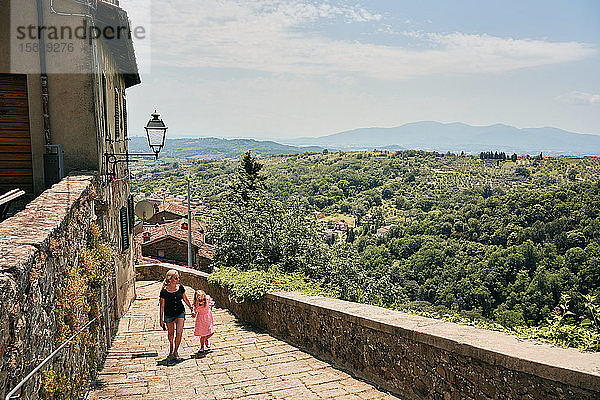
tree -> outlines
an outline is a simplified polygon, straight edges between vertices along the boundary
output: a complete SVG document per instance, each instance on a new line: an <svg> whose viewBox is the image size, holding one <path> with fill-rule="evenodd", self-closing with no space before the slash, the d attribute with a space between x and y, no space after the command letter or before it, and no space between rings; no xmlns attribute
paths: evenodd
<svg viewBox="0 0 600 400"><path fill-rule="evenodd" d="M239 163L216 161L195 161L189 169L197 171L196 196L212 198L211 208L221 207L211 224L211 234L217 237L217 261L219 265L265 269L275 266L284 271L299 271L333 286L343 299L401 308L413 301L429 302L428 312L445 309L450 313L460 312L469 317L483 316L507 326L538 326L546 320L563 293L571 295L571 311L591 320L585 309L585 295L600 297L600 186L593 177L600 169L600 162L594 158L581 161L556 158L498 170L491 161L480 161L474 156L452 159L439 154L413 150L390 154L362 152L324 155L317 153L272 158L263 166L251 156ZM314 222L304 219L316 209L332 214L342 212L357 217L356 228L348 231L345 241L331 239L331 246L323 245L326 238ZM184 188L182 175L170 165L151 168L156 177L174 186ZM386 236L376 235L376 226L395 225ZM497 153L493 150L480 153L482 160L493 160ZM573 321L575 329L584 328L583 321ZM504 160L506 153L498 151L496 160ZM511 154L510 159L517 162L517 154Z"/></svg>
<svg viewBox="0 0 600 400"><path fill-rule="evenodd" d="M349 243L353 243L355 239L355 235L354 228L350 228L349 226L346 236L346 242Z"/></svg>
<svg viewBox="0 0 600 400"><path fill-rule="evenodd" d="M324 243L318 236L316 226L304 218L305 213L300 206L300 201L289 201L285 204L274 199L267 191L264 184L265 177L260 173L262 166L249 152L240 163L235 179L224 197L211 229L211 235L216 247L214 261L217 266L233 267L244 270L255 268L266 269L275 266L286 272L299 271L314 276L319 275L328 261L329 253Z"/></svg>
<svg viewBox="0 0 600 400"><path fill-rule="evenodd" d="M263 166L257 161L256 157L253 157L250 151L247 151L237 170L236 179L233 184L231 194L240 196L242 200L246 202L249 201L252 194L258 193L264 190L264 180L266 179L260 172Z"/></svg>
<svg viewBox="0 0 600 400"><path fill-rule="evenodd" d="M515 173L519 176L526 178L530 176L530 171L526 168L522 166L518 166L515 170Z"/></svg>
<svg viewBox="0 0 600 400"><path fill-rule="evenodd" d="M394 195L394 191L391 188L387 187L382 190L382 192L381 197L384 199L390 199Z"/></svg>

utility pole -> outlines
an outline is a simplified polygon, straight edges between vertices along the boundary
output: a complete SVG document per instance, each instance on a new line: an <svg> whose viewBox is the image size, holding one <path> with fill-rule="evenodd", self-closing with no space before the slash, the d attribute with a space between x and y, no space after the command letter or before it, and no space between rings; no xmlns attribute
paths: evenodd
<svg viewBox="0 0 600 400"><path fill-rule="evenodd" d="M192 233L191 235L192 227L191 209L190 186L190 179L188 176L187 181L187 196L188 218L188 267L193 268L192 251Z"/></svg>

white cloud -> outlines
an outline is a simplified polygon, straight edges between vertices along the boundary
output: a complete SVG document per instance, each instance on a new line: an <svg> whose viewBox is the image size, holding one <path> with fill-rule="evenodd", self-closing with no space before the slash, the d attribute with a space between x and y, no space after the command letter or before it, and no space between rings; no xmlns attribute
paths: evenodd
<svg viewBox="0 0 600 400"><path fill-rule="evenodd" d="M153 19L155 63L160 65L229 68L237 68L267 72L303 74L359 73L383 80L404 80L419 76L440 73L468 73L505 71L578 60L595 53L594 49L577 42L550 42L538 40L503 38L486 35L461 34L404 33L429 45L424 49L363 43L356 41L333 39L307 32L309 27L341 20L348 23L378 22L382 20L382 16L361 6L350 6L304 0L205 0L200 4L192 0L173 0L160 5L160 12L155 14Z"/></svg>
<svg viewBox="0 0 600 400"><path fill-rule="evenodd" d="M557 97L557 101L558 100L565 103L576 104L600 104L600 94L594 94L582 92L574 91Z"/></svg>

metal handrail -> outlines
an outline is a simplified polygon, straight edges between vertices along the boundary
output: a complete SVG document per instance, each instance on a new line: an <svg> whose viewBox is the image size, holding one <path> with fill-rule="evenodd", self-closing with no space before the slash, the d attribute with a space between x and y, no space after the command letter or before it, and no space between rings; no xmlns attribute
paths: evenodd
<svg viewBox="0 0 600 400"><path fill-rule="evenodd" d="M5 400L13 400L13 397L18 390L26 383L46 364L51 360L65 347L74 339L87 329L90 325L101 317L104 313L113 303L117 296L116 292L110 301L95 318L91 320L83 327L77 332L72 335L48 356L35 368L16 386L6 395ZM136 273L134 276L125 282L121 286L120 284L119 290L123 289L124 286L136 278ZM18 399L20 396L20 394L14 398Z"/></svg>

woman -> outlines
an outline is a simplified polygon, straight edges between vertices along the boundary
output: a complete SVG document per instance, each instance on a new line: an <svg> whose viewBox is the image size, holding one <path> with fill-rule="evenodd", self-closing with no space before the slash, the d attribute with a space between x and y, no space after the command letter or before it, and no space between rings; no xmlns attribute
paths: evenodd
<svg viewBox="0 0 600 400"><path fill-rule="evenodd" d="M175 270L169 270L166 275L160 295L160 325L163 330L167 327L170 346L169 358L173 358L176 360L182 360L177 353L182 339L185 317L185 309L182 302L182 299L192 311L192 318L194 314L191 304L186 295L184 286L179 283L179 273Z"/></svg>

